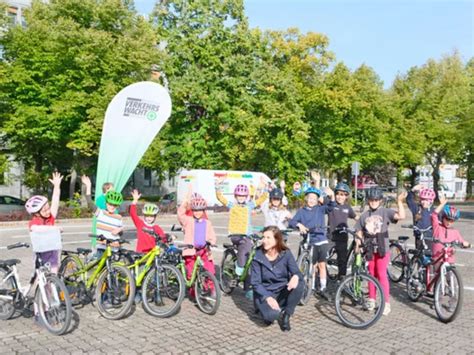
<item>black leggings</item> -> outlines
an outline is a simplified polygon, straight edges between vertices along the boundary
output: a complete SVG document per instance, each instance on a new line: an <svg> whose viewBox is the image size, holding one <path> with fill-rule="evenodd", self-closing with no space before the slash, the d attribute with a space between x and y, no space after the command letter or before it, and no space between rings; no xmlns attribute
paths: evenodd
<svg viewBox="0 0 474 355"><path fill-rule="evenodd" d="M293 315L296 307L300 301L303 293L304 287L303 282L300 280L296 288L290 291L288 291L286 287L277 294L274 297L280 305L280 308L290 315ZM272 309L266 301L256 302L256 306L260 312L262 316L265 321L272 322L276 320L280 316L280 311Z"/></svg>

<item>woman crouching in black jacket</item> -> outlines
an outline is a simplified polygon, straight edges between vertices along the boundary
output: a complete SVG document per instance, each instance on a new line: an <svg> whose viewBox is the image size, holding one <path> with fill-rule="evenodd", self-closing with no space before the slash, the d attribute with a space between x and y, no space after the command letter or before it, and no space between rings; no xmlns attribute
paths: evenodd
<svg viewBox="0 0 474 355"><path fill-rule="evenodd" d="M302 274L299 270L292 254L284 243L283 234L276 226L268 226L263 231L262 246L258 248L252 263L251 274L251 282L254 292L254 297L255 305L262 316L266 324L270 325L277 319L282 331L288 331L291 329L289 320L302 296L304 287Z"/></svg>

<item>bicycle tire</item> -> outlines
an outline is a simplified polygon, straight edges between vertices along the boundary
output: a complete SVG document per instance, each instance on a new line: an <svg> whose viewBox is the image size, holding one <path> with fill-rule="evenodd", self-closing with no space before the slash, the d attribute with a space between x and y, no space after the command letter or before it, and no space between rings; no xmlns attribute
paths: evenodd
<svg viewBox="0 0 474 355"><path fill-rule="evenodd" d="M221 293L218 282L214 275L207 271L208 270L201 269L198 273L194 284L195 298L198 306L203 313L210 315L214 315L217 311L220 305ZM212 286L208 285L210 281L214 285Z"/></svg>
<svg viewBox="0 0 474 355"><path fill-rule="evenodd" d="M304 290L301 298L298 305L304 306L309 302L312 292L312 288L314 281L314 276L311 272L311 262L309 259L309 255L307 252L303 252L298 259L297 265L303 276Z"/></svg>
<svg viewBox="0 0 474 355"><path fill-rule="evenodd" d="M158 270L154 267L148 271L144 279L142 289L142 304L145 311L150 314L157 317L162 318L170 317L178 313L184 298L186 289L185 282L182 274L175 266L166 264L159 265L162 269L160 277L160 295L159 300L156 300L157 279L157 275ZM166 305L165 298L173 302L172 307L165 309L162 308Z"/></svg>
<svg viewBox="0 0 474 355"><path fill-rule="evenodd" d="M61 335L68 331L72 318L72 304L66 287L61 279L55 275L46 275L46 284L44 288L44 294L41 290L39 286L36 290L36 295L35 299L38 309L38 313L44 327L51 333L57 335ZM59 323L58 327L54 327L51 321L56 321ZM46 304L50 305L48 309L44 308ZM44 300L45 295L48 300ZM52 288L52 284L55 284Z"/></svg>
<svg viewBox="0 0 474 355"><path fill-rule="evenodd" d="M0 289L1 293L6 295L16 293L18 289L15 284L16 282L11 277L4 281L5 276L9 274L10 270L4 268L0 268ZM11 318L14 314L16 309L15 308L13 295L11 301L6 299L5 297L0 298L0 320L7 320Z"/></svg>
<svg viewBox="0 0 474 355"><path fill-rule="evenodd" d="M447 281L453 276L457 284L454 288L457 288L457 292L456 303L453 310L449 316L445 316L443 312L444 305L441 305L440 300L441 295L442 297L442 291L441 277L439 277L436 283L435 287L434 296L434 300L435 310L440 321L444 323L448 323L454 321L457 317L462 309L463 299L463 284L462 279L458 271L455 268L451 267L447 268L445 278L446 276L446 283L450 282L452 281ZM453 286L451 284L451 289Z"/></svg>
<svg viewBox="0 0 474 355"><path fill-rule="evenodd" d="M363 273L356 273L345 277L337 288L335 299L336 313L343 324L348 327L354 329L366 329L375 324L380 318L382 316L385 305L385 299L381 285L373 276ZM368 295L366 291L354 291L355 283L359 282L361 286L364 280L371 283L375 286L376 292L380 299L377 306L376 304L373 312L368 307ZM346 296L349 300L352 307L350 314L366 314L370 316L369 320L359 323L348 318L343 310L343 305ZM356 319L360 319L360 317L353 316ZM354 308L359 305L360 309Z"/></svg>
<svg viewBox="0 0 474 355"><path fill-rule="evenodd" d="M81 260L78 256L72 255L68 255L61 261L58 273L58 277L63 281L65 285L68 290L73 306L83 303L79 296L78 287L78 283L82 281L72 275L78 272L84 268L84 266Z"/></svg>
<svg viewBox="0 0 474 355"><path fill-rule="evenodd" d="M113 264L111 267L114 273L110 282L115 284L110 286L115 289L112 295L106 291L110 288L108 279L109 271L106 269L101 273L97 281L95 293L96 306L100 314L106 319L115 320L119 319L127 315L133 305L135 293L135 281L129 269L121 265ZM122 274L122 278L116 276L117 271ZM118 304L123 306L116 312L112 312L118 308ZM123 285L123 290L119 290L118 287L122 288ZM111 295L112 300L107 299Z"/></svg>
<svg viewBox="0 0 474 355"><path fill-rule="evenodd" d="M417 302L423 294L424 288L424 278L421 270L422 268L422 264L420 260L417 256L413 256L410 260L407 273L408 275L406 282L408 298L413 302ZM417 284L423 286L420 290L417 291L416 288Z"/></svg>
<svg viewBox="0 0 474 355"><path fill-rule="evenodd" d="M390 280L395 283L399 283L403 279L406 266L406 261L404 260L406 257L404 251L402 247L399 243L395 242L391 242L389 247L390 255L390 259L389 264L387 269L388 275Z"/></svg>
<svg viewBox="0 0 474 355"><path fill-rule="evenodd" d="M234 250L227 249L224 253L221 262L219 270L219 285L223 293L229 295L234 291L235 287L230 285L230 282L234 281L236 285L238 282L238 277L235 272L235 262L237 261L237 257Z"/></svg>

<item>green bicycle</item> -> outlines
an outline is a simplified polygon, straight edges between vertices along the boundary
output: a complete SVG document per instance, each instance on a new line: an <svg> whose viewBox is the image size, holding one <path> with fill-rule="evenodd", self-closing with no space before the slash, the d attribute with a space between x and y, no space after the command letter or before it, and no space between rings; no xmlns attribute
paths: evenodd
<svg viewBox="0 0 474 355"><path fill-rule="evenodd" d="M198 248L193 245L187 244L182 245L178 248L174 247L175 251L167 253L166 259L168 262L175 263L177 267L181 272L184 277L187 289L194 290L194 295L197 305L203 313L214 315L217 311L220 305L221 299L221 295L217 280L215 276L204 268L204 263L199 253L205 249L209 250L212 247L216 247L208 242L207 241L205 246ZM186 269L182 252L185 249L196 249L196 258L191 275L188 275ZM173 225L171 231L182 231L182 228Z"/></svg>
<svg viewBox="0 0 474 355"><path fill-rule="evenodd" d="M241 283L245 283L249 274L252 261L255 255L259 240L261 240L261 236L254 234L249 235L241 234L230 234L229 238L247 238L252 239L253 245L244 267L242 275L237 275L235 271L235 267L237 260L237 246L232 243L224 243L223 245L225 249L220 266L220 287L225 294L231 294L235 288Z"/></svg>
<svg viewBox="0 0 474 355"><path fill-rule="evenodd" d="M360 238L355 237L361 241L362 247L354 250L355 255L353 264L351 270L351 274L345 276L339 285L336 291L335 302L336 312L339 318L345 326L355 329L365 329L371 326L377 322L383 314L385 303L385 298L379 281L368 273L367 268L367 262L365 259L365 253L360 250L365 246ZM374 289L374 299L369 299L369 289Z"/></svg>
<svg viewBox="0 0 474 355"><path fill-rule="evenodd" d="M143 229L144 232L154 237L156 243L155 247L145 254L124 250L120 252L129 260L127 268L131 270L135 278L136 288L141 287L142 295L143 307L146 312L157 317L164 318L172 316L179 312L183 300L185 295L185 281L181 272L173 265L167 264L166 253L168 246L160 241L160 237L153 230Z"/></svg>
<svg viewBox="0 0 474 355"><path fill-rule="evenodd" d="M95 300L98 311L106 319L116 320L121 318L128 314L131 309L134 300L135 290L135 281L129 269L119 262L120 254L109 245L113 242L102 236L89 235L97 240L106 242L106 248L103 254L100 258L86 263L84 259L92 252L90 249L77 248L77 251L62 251L63 258L60 265L58 275L64 282L69 292L74 305L91 303ZM120 240L119 243L124 243L126 240Z"/></svg>

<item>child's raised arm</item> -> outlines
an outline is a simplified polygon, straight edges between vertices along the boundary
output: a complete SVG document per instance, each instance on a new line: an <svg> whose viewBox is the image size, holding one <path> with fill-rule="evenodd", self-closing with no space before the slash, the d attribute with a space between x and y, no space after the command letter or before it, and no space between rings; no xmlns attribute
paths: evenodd
<svg viewBox="0 0 474 355"><path fill-rule="evenodd" d="M394 216L394 217L397 221L405 219L406 215L403 203L407 196L407 192L405 191L404 191L398 196L397 200L398 206L398 210Z"/></svg>
<svg viewBox="0 0 474 355"><path fill-rule="evenodd" d="M53 191L51 203L51 208L50 206L52 217L56 218L58 213L60 196L60 185L63 178L63 176L58 172L54 172L51 179L48 180L53 184Z"/></svg>

